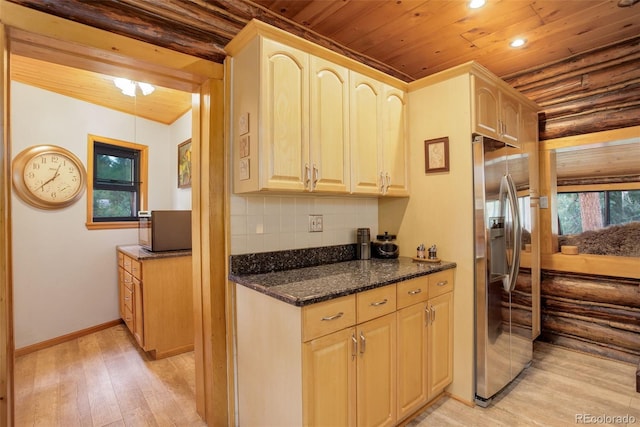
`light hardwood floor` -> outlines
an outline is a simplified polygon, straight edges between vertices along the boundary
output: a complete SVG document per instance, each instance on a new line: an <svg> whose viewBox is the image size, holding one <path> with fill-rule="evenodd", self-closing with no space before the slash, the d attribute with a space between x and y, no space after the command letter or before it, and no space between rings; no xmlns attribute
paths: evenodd
<svg viewBox="0 0 640 427"><path fill-rule="evenodd" d="M120 325L81 338L17 358L16 363L16 426L76 427L81 426L205 426L196 413L194 401L194 360L191 352L153 362L140 351L124 326ZM544 343L536 343L533 364L489 408L471 407L451 398L443 397L410 423L410 427L453 426L528 426L561 427L588 423L586 416L633 417L629 426L640 426L640 393L635 392L635 366L598 358ZM590 424L625 426L624 420L606 419L601 424L595 417ZM576 417L582 414L585 421L581 423Z"/></svg>
<svg viewBox="0 0 640 427"><path fill-rule="evenodd" d="M155 361L150 359L138 348L124 325L114 327L16 358L15 381L16 427L31 426L55 427L102 426L206 426L195 411L195 380L193 351Z"/></svg>
<svg viewBox="0 0 640 427"><path fill-rule="evenodd" d="M532 365L523 372L488 408L471 407L450 398L442 398L410 423L410 427L453 426L504 427L525 426L564 427L572 425L589 424L620 426L640 426L640 393L635 393L635 374L636 366L628 364L599 358L549 344L536 342L534 348L534 359ZM615 419L616 415L627 419Z"/></svg>

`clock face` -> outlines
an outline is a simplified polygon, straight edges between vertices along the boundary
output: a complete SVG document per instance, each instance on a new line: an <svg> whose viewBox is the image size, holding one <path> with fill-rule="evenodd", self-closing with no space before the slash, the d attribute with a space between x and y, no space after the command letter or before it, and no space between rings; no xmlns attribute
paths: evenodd
<svg viewBox="0 0 640 427"><path fill-rule="evenodd" d="M81 161L71 152L61 147L49 145L42 145L29 148L18 154L13 162L13 181L17 194L26 202L38 208L53 209L67 206L79 199L83 192L86 179L86 174Z"/></svg>
<svg viewBox="0 0 640 427"><path fill-rule="evenodd" d="M43 201L54 203L66 202L74 197L80 189L82 184L81 174L76 163L65 155L54 152L47 152L33 156L27 164L23 172L23 179L26 186L33 196Z"/></svg>

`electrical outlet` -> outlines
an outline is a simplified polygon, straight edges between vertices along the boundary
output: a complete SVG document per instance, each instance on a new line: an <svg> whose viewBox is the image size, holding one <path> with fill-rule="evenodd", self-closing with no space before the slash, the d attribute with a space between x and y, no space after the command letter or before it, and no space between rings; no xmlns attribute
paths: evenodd
<svg viewBox="0 0 640 427"><path fill-rule="evenodd" d="M323 230L323 219L322 215L309 215L309 232L322 232Z"/></svg>

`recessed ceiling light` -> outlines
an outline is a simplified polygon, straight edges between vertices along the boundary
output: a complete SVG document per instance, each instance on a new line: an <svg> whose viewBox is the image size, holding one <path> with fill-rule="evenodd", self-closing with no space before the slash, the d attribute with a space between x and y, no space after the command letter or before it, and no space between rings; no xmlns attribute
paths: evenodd
<svg viewBox="0 0 640 427"><path fill-rule="evenodd" d="M484 6L486 2L486 0L470 0L468 4L468 7L472 9L475 9L480 8Z"/></svg>
<svg viewBox="0 0 640 427"><path fill-rule="evenodd" d="M517 38L512 41L511 40L510 46L513 48L518 48L524 46L526 43L526 39L522 38Z"/></svg>

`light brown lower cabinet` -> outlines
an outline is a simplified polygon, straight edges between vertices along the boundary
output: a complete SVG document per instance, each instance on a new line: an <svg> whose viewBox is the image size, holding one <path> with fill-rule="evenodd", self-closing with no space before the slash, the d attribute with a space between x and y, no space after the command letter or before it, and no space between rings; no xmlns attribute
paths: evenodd
<svg viewBox="0 0 640 427"><path fill-rule="evenodd" d="M300 308L236 284L236 328L239 425L320 426L395 426L440 393L452 381L452 306L453 270L446 271ZM428 299L431 290L436 297Z"/></svg>
<svg viewBox="0 0 640 427"><path fill-rule="evenodd" d="M137 259L119 250L118 255L120 310L120 315L140 347L154 359L163 358L193 349L194 341L194 329L191 255L145 259Z"/></svg>

